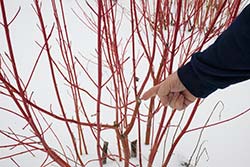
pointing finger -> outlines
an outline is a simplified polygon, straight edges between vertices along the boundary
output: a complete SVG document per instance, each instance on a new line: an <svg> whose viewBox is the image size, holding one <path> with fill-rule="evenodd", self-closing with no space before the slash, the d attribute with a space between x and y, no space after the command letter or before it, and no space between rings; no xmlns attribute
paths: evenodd
<svg viewBox="0 0 250 167"><path fill-rule="evenodd" d="M156 96L160 87L160 84L157 85L151 88L143 94L141 98L142 100L146 100L154 96Z"/></svg>

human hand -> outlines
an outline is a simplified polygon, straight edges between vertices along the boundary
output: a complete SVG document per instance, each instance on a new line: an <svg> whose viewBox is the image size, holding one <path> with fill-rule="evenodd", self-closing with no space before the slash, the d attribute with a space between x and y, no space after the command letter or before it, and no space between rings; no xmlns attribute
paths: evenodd
<svg viewBox="0 0 250 167"><path fill-rule="evenodd" d="M158 95L162 104L165 106L169 106L168 105L173 108L179 110L185 109L188 105L195 101L196 97L191 94L185 87L180 80L177 74L177 72L174 72L174 73L168 76L164 81L157 85L151 88L143 94L141 98L142 100L146 100L154 96Z"/></svg>

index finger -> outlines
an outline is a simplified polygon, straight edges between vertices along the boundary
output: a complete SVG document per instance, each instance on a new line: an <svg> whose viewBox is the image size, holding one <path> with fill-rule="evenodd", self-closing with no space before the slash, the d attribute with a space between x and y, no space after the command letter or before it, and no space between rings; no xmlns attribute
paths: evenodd
<svg viewBox="0 0 250 167"><path fill-rule="evenodd" d="M147 100L152 97L156 96L160 87L160 84L157 85L151 88L142 95L141 99L143 100Z"/></svg>

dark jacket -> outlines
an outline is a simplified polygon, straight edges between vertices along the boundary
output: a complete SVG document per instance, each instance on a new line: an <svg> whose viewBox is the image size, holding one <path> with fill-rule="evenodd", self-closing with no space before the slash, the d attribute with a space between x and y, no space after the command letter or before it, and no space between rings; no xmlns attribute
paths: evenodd
<svg viewBox="0 0 250 167"><path fill-rule="evenodd" d="M224 88L232 84L240 82L245 80L250 79L250 5L248 5L235 20L229 27L227 30L222 33L212 45L202 52L199 52L192 55L191 61L182 67L178 71L178 75L180 79L184 85L194 96L203 98L207 96L219 88Z"/></svg>

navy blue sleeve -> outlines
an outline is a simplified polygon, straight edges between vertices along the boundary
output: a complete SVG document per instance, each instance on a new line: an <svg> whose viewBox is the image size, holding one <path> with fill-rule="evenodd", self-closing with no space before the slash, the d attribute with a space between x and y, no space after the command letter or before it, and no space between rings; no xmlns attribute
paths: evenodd
<svg viewBox="0 0 250 167"><path fill-rule="evenodd" d="M182 67L178 69L178 75L181 81L184 85L194 96L203 98L207 96L213 92L218 89L222 89L228 86L245 80L250 79L250 5L248 5L228 28L228 29L223 32L212 45L202 52L199 52L192 55L191 61Z"/></svg>

